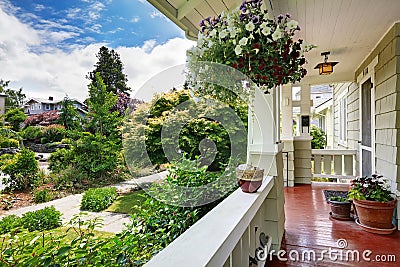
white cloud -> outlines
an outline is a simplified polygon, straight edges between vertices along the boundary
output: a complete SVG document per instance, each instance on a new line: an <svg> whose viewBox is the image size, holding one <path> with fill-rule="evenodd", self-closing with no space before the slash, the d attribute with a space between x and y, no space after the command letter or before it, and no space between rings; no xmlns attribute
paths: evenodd
<svg viewBox="0 0 400 267"><path fill-rule="evenodd" d="M154 12L150 13L150 17L154 19L155 18L164 18L164 15L160 12L156 11L152 11Z"/></svg>
<svg viewBox="0 0 400 267"><path fill-rule="evenodd" d="M11 88L23 87L26 94L30 97L46 97L51 96L60 98L67 95L81 99L87 98L87 88L88 80L84 78L88 72L92 71L97 60L96 54L102 44L93 44L88 46L78 45L71 46L65 51L53 46L49 46L49 41L58 42L73 37L75 33L58 29L50 26L36 29L20 21L12 15L7 14L0 8L0 78L4 80L11 80ZM186 51L193 43L182 38L174 38L163 44L158 44L153 40L149 40L139 47L118 47L116 50L120 55L125 68L124 72L128 75L129 85L133 90L137 90L150 78L159 72L169 67L180 64L184 64L186 59Z"/></svg>
<svg viewBox="0 0 400 267"><path fill-rule="evenodd" d="M136 23L140 21L140 17L136 16L132 18L131 21L132 23Z"/></svg>

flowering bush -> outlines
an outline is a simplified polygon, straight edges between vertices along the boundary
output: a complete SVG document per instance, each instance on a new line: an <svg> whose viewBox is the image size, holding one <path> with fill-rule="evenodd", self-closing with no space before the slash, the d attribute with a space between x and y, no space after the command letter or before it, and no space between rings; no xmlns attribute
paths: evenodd
<svg viewBox="0 0 400 267"><path fill-rule="evenodd" d="M24 122L27 126L31 126L40 125L45 126L53 124L59 119L59 115L56 110L52 110L50 111L44 112L42 113L29 116Z"/></svg>
<svg viewBox="0 0 400 267"><path fill-rule="evenodd" d="M277 85L300 81L307 74L306 70L302 66L306 63L304 52L311 50L314 46L305 44L301 39L296 41L293 39L296 32L300 30L297 21L291 19L290 14L280 15L276 18L271 18L268 13L262 6L262 0L249 0L243 2L240 7L227 14L223 13L214 19L208 18L200 22L202 29L198 36L197 46L188 51L189 61L208 61L228 65L240 71L246 75L259 86L262 86L267 89L272 88Z"/></svg>
<svg viewBox="0 0 400 267"><path fill-rule="evenodd" d="M363 177L354 179L351 184L351 189L349 192L348 197L349 199L364 200L376 201L381 202L386 202L390 201L394 199L394 197L390 190L389 191L390 186L385 179L381 176L376 175L372 175L372 177Z"/></svg>

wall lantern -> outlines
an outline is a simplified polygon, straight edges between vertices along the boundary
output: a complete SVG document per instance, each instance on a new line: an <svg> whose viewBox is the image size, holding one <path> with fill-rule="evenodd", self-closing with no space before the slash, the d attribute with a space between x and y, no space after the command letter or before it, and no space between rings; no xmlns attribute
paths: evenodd
<svg viewBox="0 0 400 267"><path fill-rule="evenodd" d="M324 61L323 63L319 63L314 69L319 69L319 74L322 75L328 75L332 73L333 71L333 67L339 62L328 62L328 54L329 56L330 52L323 52L322 51L321 56L324 56Z"/></svg>

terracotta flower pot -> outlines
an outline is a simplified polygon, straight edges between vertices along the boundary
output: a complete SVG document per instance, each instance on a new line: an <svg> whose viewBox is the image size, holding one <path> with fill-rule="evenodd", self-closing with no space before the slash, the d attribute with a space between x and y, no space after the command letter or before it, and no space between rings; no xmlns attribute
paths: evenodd
<svg viewBox="0 0 400 267"><path fill-rule="evenodd" d="M392 221L394 210L396 203L396 199L388 202L381 202L365 200L358 200L354 199L353 202L355 204L356 210L360 223L366 226L374 228L383 229L391 229L393 226Z"/></svg>
<svg viewBox="0 0 400 267"><path fill-rule="evenodd" d="M329 202L331 206L331 214L332 218L340 220L347 220L351 219L350 215L351 207L351 203L349 202L329 201Z"/></svg>

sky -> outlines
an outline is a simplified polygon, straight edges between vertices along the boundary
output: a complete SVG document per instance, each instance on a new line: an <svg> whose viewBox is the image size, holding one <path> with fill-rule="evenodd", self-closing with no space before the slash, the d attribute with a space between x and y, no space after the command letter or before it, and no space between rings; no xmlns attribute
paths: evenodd
<svg viewBox="0 0 400 267"><path fill-rule="evenodd" d="M133 95L148 80L156 74L168 68L185 63L187 49L195 44L186 39L183 31L170 21L149 3L145 0L0 0L0 79L10 81L10 88L15 89L22 87L25 94L29 97L47 98L51 96L62 99L65 95L83 100L88 96L87 87L89 83L85 76L94 69L93 65L97 62L96 54L101 46L104 45L118 52L124 65L124 72L128 77L128 85L133 89Z"/></svg>

